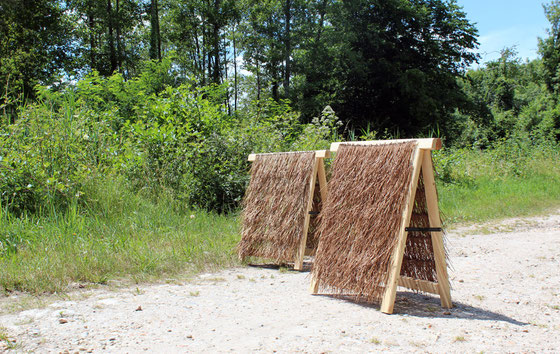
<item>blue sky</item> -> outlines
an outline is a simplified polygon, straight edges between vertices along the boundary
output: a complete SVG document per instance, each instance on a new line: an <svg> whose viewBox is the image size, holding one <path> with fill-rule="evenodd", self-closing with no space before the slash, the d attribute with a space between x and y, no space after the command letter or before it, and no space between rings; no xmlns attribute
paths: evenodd
<svg viewBox="0 0 560 354"><path fill-rule="evenodd" d="M546 30L549 26L542 7L543 2L548 3L548 1L534 0L457 0L458 5L462 6L470 21L475 23L478 29L480 46L478 51L481 56L481 64L498 58L500 50L506 47L516 46L519 57L533 59L537 58L538 42L537 37L547 37Z"/></svg>

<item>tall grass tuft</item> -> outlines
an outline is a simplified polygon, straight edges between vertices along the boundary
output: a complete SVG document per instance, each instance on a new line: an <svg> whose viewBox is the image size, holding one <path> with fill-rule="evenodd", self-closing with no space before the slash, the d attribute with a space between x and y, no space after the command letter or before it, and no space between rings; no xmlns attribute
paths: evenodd
<svg viewBox="0 0 560 354"><path fill-rule="evenodd" d="M478 149L454 149L444 150L435 153L434 160L438 178L438 187L441 210L448 225L460 222L476 222L499 218L532 215L544 212L560 205L560 148L556 143L544 142L534 144L526 140L510 140L497 143L494 148L483 151Z"/></svg>
<svg viewBox="0 0 560 354"><path fill-rule="evenodd" d="M105 284L109 279L130 278L136 281L144 281L187 272L197 272L231 265L237 262L233 250L238 240L238 226L236 216L218 215L203 211L180 211L168 199L157 203L129 191L121 181L103 181L88 186L97 191L95 195L99 197L93 209L91 205L84 207L74 203L64 212L53 210L43 216L28 216L15 217L4 210L0 216L0 287L6 291L26 291L34 294L65 291L72 282Z"/></svg>

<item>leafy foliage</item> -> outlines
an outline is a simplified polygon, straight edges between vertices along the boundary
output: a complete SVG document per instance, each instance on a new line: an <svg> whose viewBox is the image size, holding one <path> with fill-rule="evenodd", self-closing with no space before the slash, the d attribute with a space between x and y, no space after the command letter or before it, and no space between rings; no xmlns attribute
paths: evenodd
<svg viewBox="0 0 560 354"><path fill-rule="evenodd" d="M313 149L328 146L339 126L338 119L331 110L309 125L301 124L297 113L285 102L278 103L272 100L254 103L251 110L235 115L228 115L224 100L226 86L195 87L189 84L171 87L166 79L172 77L169 62L164 61L147 66L138 78L126 82L120 73L105 79L94 73L78 84L76 89L57 94L45 88L41 89L37 103L21 107L20 118L16 123L2 127L0 145L0 176L1 204L13 213L37 212L47 209L64 209L74 202L88 204L92 198L83 187L93 180L108 175L128 180L130 188L155 200L165 196L186 207L196 207L223 212L234 210L240 202L247 182L247 155L252 152L286 151L295 148Z"/></svg>

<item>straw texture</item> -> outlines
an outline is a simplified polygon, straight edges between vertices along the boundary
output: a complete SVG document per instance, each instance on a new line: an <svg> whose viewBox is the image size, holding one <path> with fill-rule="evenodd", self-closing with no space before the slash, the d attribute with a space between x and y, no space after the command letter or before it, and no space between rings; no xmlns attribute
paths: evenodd
<svg viewBox="0 0 560 354"><path fill-rule="evenodd" d="M280 261L290 262L295 259L297 251L303 232L304 219L307 212L310 185L315 159L315 152L293 152L261 155L257 155L251 167L251 179L245 195L242 217L242 238L238 246L238 254L242 259L251 256L260 257Z"/></svg>
<svg viewBox="0 0 560 354"><path fill-rule="evenodd" d="M415 231L408 233L407 241L401 270L401 275L434 282L437 282L437 275L435 266L435 262L430 232ZM409 227L422 228L430 227L423 180L421 173L416 193L414 206Z"/></svg>
<svg viewBox="0 0 560 354"><path fill-rule="evenodd" d="M337 293L352 293L369 301L381 299L388 276L387 271L393 251L396 246L413 170L411 161L415 146L414 142L394 144L371 146L349 145L341 145L335 158L332 176L328 185L329 194L323 207L319 229L320 242L313 268L314 277L319 281L322 288L327 288ZM410 269L416 269L413 263L411 258ZM418 253L412 250L411 254Z"/></svg>
<svg viewBox="0 0 560 354"><path fill-rule="evenodd" d="M311 250L311 255L314 255L317 249L319 242L318 228L319 224L319 214L322 208L321 193L319 180L317 179L315 187L312 207L312 211L315 215L311 215L306 245L306 249Z"/></svg>

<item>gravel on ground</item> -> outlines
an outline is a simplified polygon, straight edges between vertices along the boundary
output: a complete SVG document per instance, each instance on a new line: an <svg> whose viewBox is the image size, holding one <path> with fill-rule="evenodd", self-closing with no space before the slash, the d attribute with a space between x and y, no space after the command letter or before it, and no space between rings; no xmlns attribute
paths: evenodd
<svg viewBox="0 0 560 354"><path fill-rule="evenodd" d="M263 267L246 267L229 269L211 274L202 274L188 281L120 287L102 287L76 290L54 301L44 301L43 306L14 311L26 296L17 293L0 299L0 351L33 352L194 352L198 353L233 352L307 352L311 353L418 352L560 352L560 215L560 211L550 216L508 220L454 229L447 234L450 253L453 309L442 309L436 296L420 294L399 288L394 315L381 314L378 304L354 302L350 299L323 295L314 296L309 293L310 273Z"/></svg>

